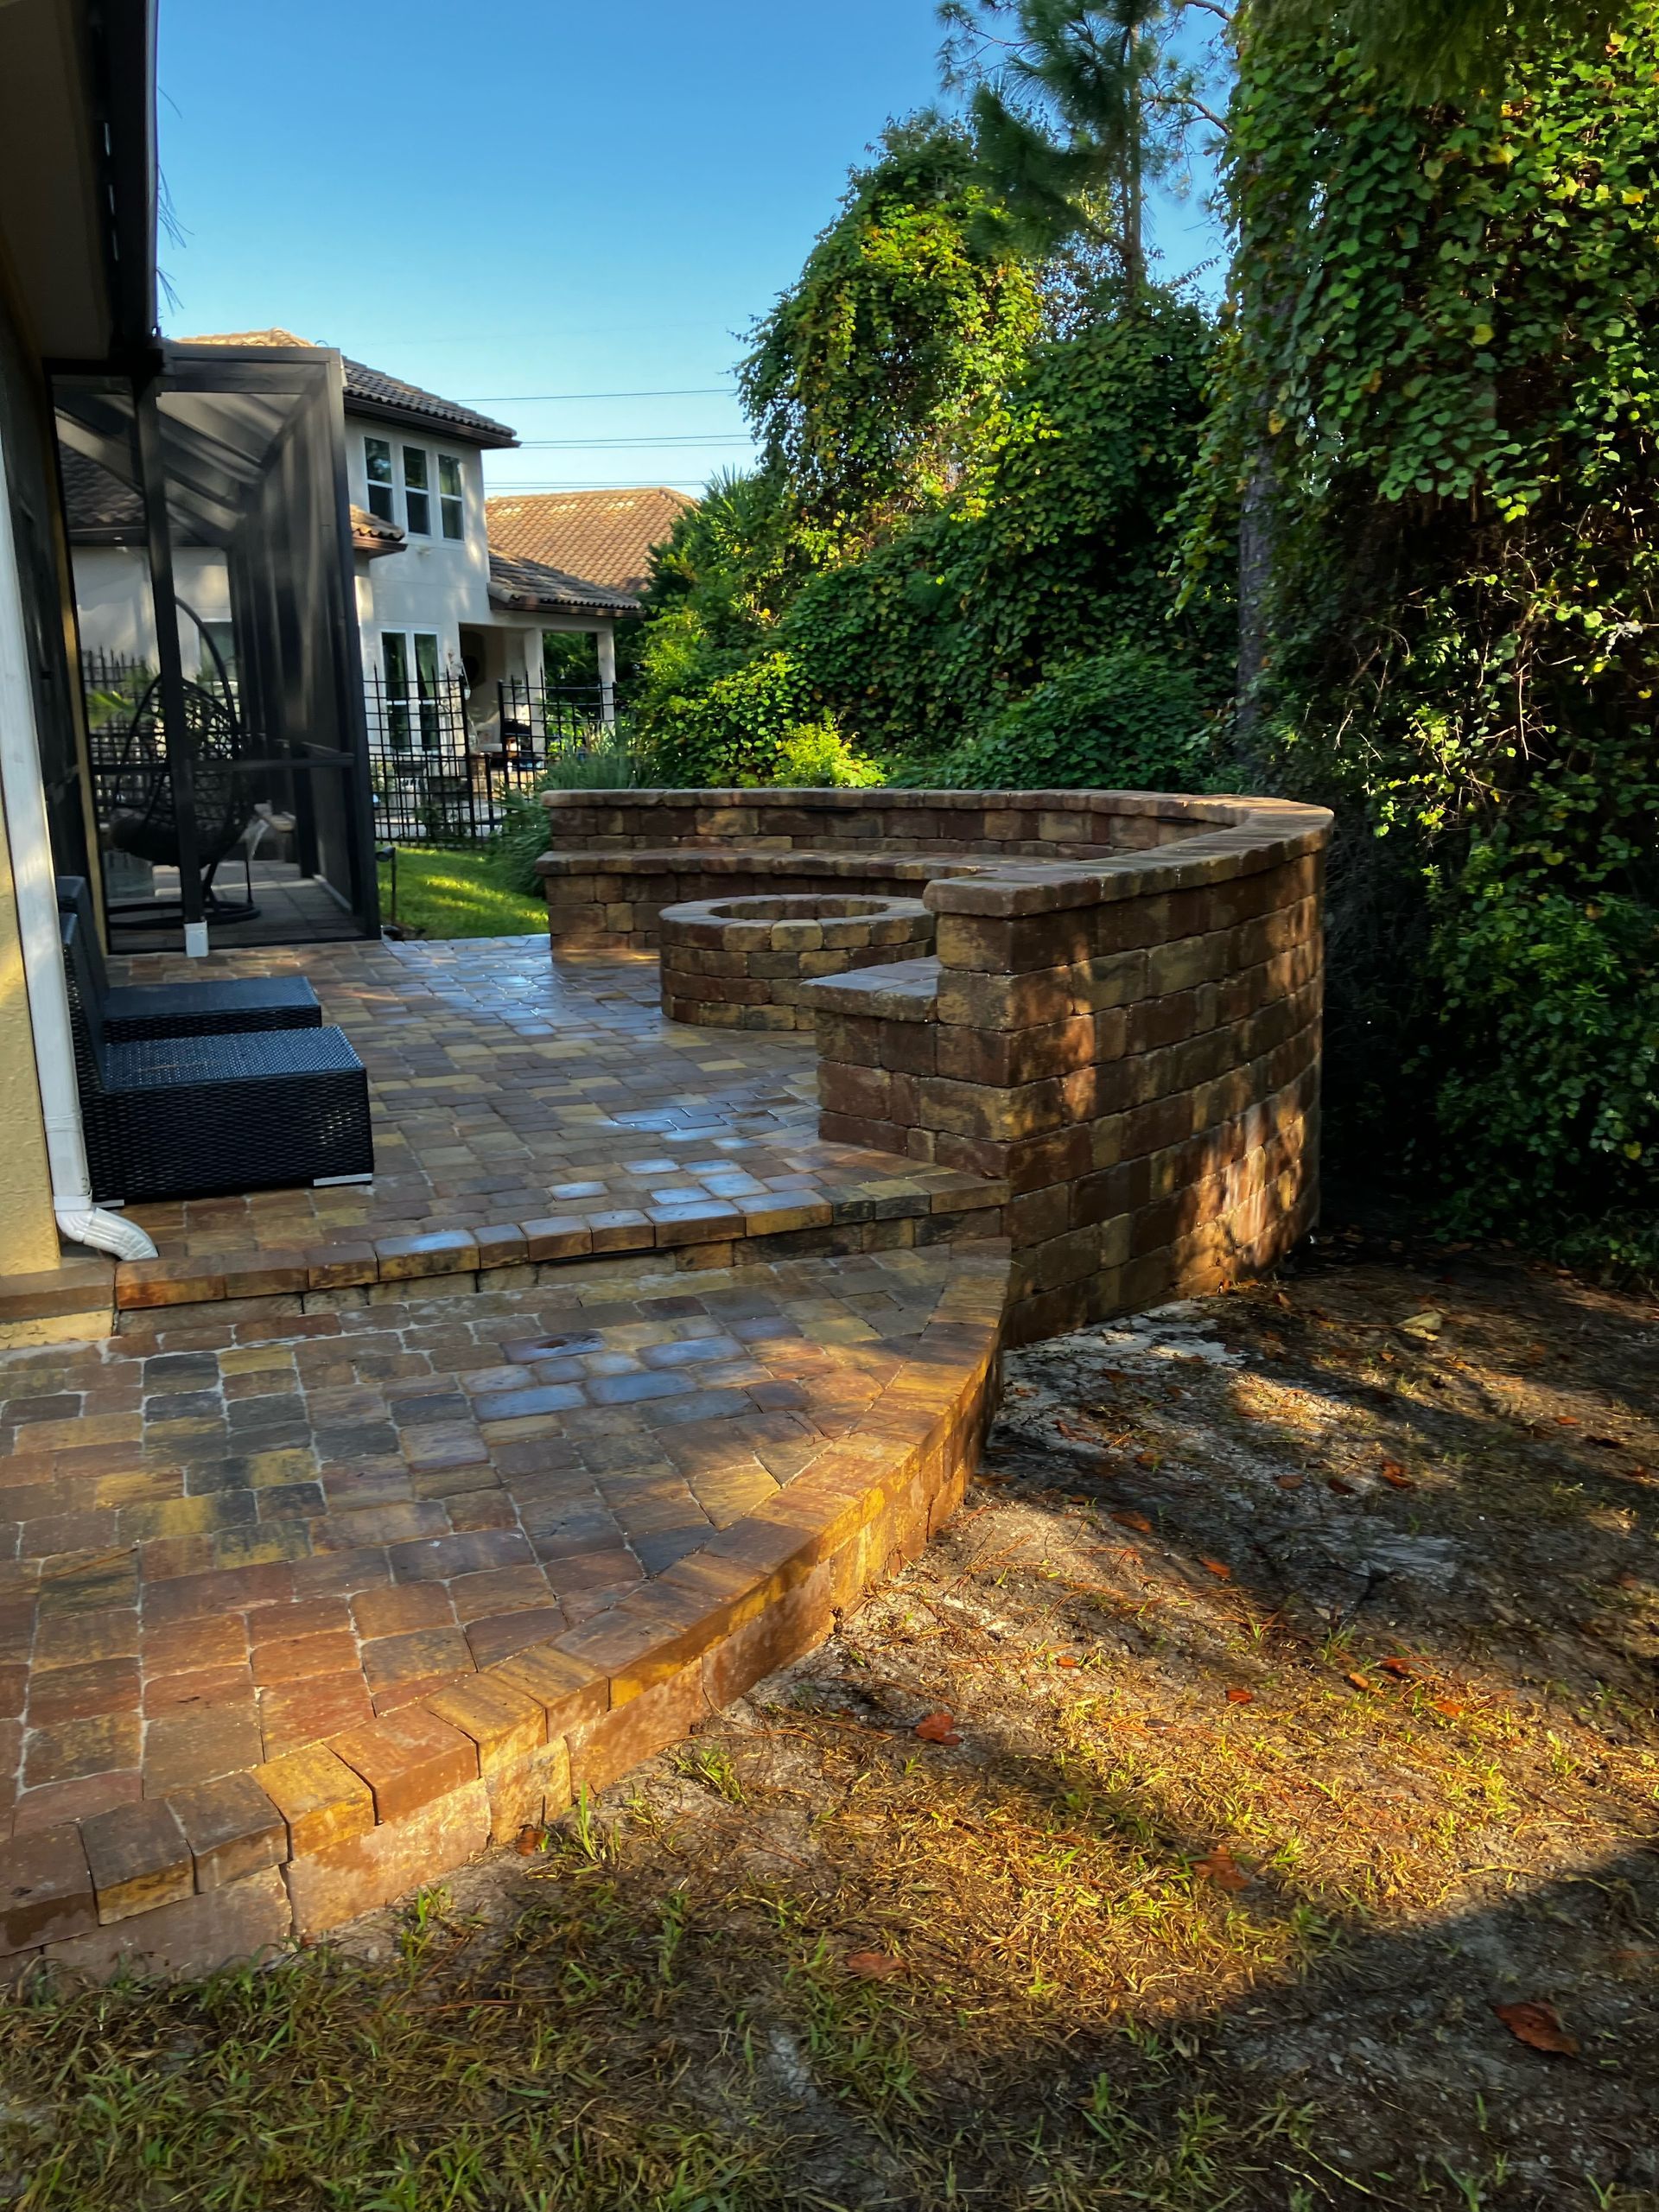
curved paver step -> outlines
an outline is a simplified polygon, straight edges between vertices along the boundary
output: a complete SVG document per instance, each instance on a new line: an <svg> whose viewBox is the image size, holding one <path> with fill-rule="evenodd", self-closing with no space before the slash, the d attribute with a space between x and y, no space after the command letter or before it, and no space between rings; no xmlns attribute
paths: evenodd
<svg viewBox="0 0 1659 2212"><path fill-rule="evenodd" d="M404 1893L613 1780L820 1637L877 1574L919 1548L958 1499L994 1402L1007 1249L989 1242L683 1274L595 1268L549 1288L169 1331L163 1313L149 1338L13 1353L0 1367L12 1404L13 1480L38 1491L21 1524L55 1548L15 1562L7 1603L32 1638L10 1841L0 1846L0 1942L13 1968L38 1955L99 1973L123 1960L188 1971L328 1928Z"/></svg>

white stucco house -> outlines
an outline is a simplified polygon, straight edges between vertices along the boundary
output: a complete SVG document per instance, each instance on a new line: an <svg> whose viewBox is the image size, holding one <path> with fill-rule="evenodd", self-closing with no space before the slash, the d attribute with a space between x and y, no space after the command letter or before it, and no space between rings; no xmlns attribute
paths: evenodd
<svg viewBox="0 0 1659 2212"><path fill-rule="evenodd" d="M365 678L383 739L403 750L442 702L462 699L468 721L480 731L499 725L503 685L537 692L543 687L547 639L576 631L594 633L604 719L613 714L616 623L639 619L640 603L632 594L489 547L482 455L518 443L511 427L342 355L344 448L352 513L356 601ZM63 474L82 654L149 664L155 641L139 496L92 461L67 455ZM234 643L224 556L213 548L180 544L175 558L186 667L233 671ZM287 331L276 328L181 340L180 344L330 353Z"/></svg>

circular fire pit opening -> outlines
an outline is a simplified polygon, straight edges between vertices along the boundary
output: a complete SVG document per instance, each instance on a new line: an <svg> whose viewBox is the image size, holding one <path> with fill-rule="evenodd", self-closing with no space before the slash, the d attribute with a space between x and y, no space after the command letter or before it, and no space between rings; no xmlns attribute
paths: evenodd
<svg viewBox="0 0 1659 2212"><path fill-rule="evenodd" d="M734 897L664 907L659 917L662 1009L669 1019L694 1025L775 1031L813 1028L814 1014L799 1001L803 984L823 976L925 957L933 949L934 917L920 900L897 897L815 893Z"/></svg>

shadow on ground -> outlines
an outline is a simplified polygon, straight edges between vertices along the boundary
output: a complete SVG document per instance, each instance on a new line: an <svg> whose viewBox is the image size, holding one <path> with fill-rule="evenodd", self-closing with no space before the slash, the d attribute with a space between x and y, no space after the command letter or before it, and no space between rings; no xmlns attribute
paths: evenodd
<svg viewBox="0 0 1659 2212"><path fill-rule="evenodd" d="M193 1990L29 1988L5 2015L4 2191L23 2207L537 2208L538 2212L766 2212L786 2207L1158 2208L1494 2207L1535 2212L1659 2207L1659 1736L1652 1711L1659 1356L1651 1308L1491 1256L1432 1261L1341 1244L1274 1284L1017 1354L982 1476L950 1532L812 1656L548 1837L321 1951Z"/></svg>

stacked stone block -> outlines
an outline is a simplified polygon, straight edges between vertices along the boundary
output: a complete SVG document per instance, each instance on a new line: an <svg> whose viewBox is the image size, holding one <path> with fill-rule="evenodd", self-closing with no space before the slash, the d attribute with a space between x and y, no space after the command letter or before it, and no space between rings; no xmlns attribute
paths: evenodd
<svg viewBox="0 0 1659 2212"><path fill-rule="evenodd" d="M892 896L919 896L929 881L978 872L1000 859L1104 859L1191 838L1224 817L1225 803L1137 792L991 792L782 790L722 792L657 791L548 792L549 849L539 860L554 949L569 952L654 947L664 906L711 899L747 887L781 895L851 889Z"/></svg>
<svg viewBox="0 0 1659 2212"><path fill-rule="evenodd" d="M664 909L660 917L662 1009L670 1020L693 1025L778 1031L814 1028L815 1014L804 1002L803 985L816 979L912 958L931 949L935 918L921 899L811 894L692 902Z"/></svg>
<svg viewBox="0 0 1659 2212"><path fill-rule="evenodd" d="M930 888L938 920L937 958L814 985L808 995L817 1009L823 1135L1000 1179L1010 1192L1004 1218L1015 1253L1009 1332L1024 1342L1175 1295L1195 1294L1272 1263L1316 1217L1322 872L1328 818L1317 810L1235 801L1236 826L1163 857L1141 854L1094 872L1027 863Z"/></svg>

